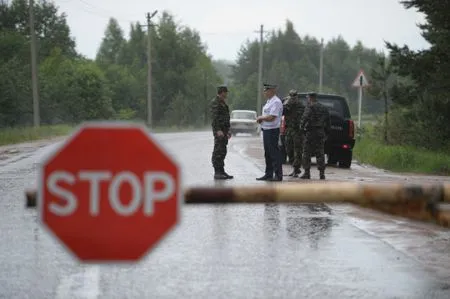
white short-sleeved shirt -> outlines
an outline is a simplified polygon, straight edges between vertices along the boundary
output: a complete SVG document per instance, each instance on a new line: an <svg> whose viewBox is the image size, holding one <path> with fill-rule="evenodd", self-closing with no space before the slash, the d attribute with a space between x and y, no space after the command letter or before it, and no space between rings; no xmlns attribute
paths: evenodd
<svg viewBox="0 0 450 299"><path fill-rule="evenodd" d="M281 119L283 111L283 105L280 99L275 95L272 98L268 99L262 110L263 112L263 116L270 115L276 116L276 118L272 121L271 122L267 121L262 121L261 124L261 128L264 129L273 129L280 128L281 123Z"/></svg>

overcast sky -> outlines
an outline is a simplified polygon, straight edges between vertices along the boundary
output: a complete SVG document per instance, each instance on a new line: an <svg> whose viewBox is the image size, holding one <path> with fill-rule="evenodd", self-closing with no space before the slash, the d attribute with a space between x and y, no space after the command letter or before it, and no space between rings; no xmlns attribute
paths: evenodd
<svg viewBox="0 0 450 299"><path fill-rule="evenodd" d="M262 23L265 30L283 29L287 18L294 23L295 29L300 36L308 34L328 41L340 34L352 46L360 39L364 45L382 50L384 40L408 45L414 49L428 48L428 44L421 36L416 24L424 21L423 16L414 10L407 10L396 0L230 0L226 1L210 0L68 0L54 0L61 12L66 12L71 32L76 39L78 51L89 57L94 58L103 37L109 17L115 17L119 22L127 37L131 22L139 21L145 24L145 16L147 12L168 10L175 17L176 21L199 31L202 39L208 46L208 52L215 59L235 60L239 49L246 39L253 39L258 37L257 31Z"/></svg>

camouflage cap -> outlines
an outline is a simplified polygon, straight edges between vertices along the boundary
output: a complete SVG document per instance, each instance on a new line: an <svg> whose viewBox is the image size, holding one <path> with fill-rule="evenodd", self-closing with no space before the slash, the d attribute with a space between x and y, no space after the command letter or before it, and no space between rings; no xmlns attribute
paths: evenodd
<svg viewBox="0 0 450 299"><path fill-rule="evenodd" d="M298 95L298 94L297 90L293 89L292 88L289 92L289 95L292 96Z"/></svg>
<svg viewBox="0 0 450 299"><path fill-rule="evenodd" d="M226 85L219 85L217 88L217 92L220 93L224 92L228 92L228 89Z"/></svg>

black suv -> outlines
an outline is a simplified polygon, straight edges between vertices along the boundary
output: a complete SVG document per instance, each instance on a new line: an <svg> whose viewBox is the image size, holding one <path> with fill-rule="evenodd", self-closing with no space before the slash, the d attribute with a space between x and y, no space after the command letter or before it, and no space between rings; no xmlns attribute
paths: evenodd
<svg viewBox="0 0 450 299"><path fill-rule="evenodd" d="M317 100L322 104L328 108L330 113L331 131L325 144L325 153L328 159L326 164L333 165L337 165L339 162L339 167L346 168L350 168L352 161L352 151L355 144L354 123L351 119L350 111L346 99L341 96L329 94L317 94ZM285 162L286 152L284 138L281 138L281 150L283 154L283 159ZM307 103L307 93L299 93L299 95L306 107Z"/></svg>

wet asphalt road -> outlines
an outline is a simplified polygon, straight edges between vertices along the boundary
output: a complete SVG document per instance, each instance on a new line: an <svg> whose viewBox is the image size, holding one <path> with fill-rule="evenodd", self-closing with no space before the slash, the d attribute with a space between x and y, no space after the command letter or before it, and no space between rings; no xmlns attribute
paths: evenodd
<svg viewBox="0 0 450 299"><path fill-rule="evenodd" d="M36 210L24 210L23 189L36 179L36 164L55 144L39 148L27 147L0 162L0 298L272 298L450 298L450 232L434 226L391 217L346 205L292 205L184 206L182 224L171 234L141 263L129 266L95 265L79 265L36 221ZM182 162L185 185L214 185L210 163L212 144L210 132L158 134L163 144ZM227 171L235 176L234 180L219 183L237 185L266 183L254 180L263 173L261 140L255 137L238 137L231 138L226 163ZM393 181L422 181L449 180L449 178L398 175L355 164L351 170L327 168L327 179L332 180ZM314 169L311 173L317 181L318 173ZM285 165L285 173L291 170Z"/></svg>

